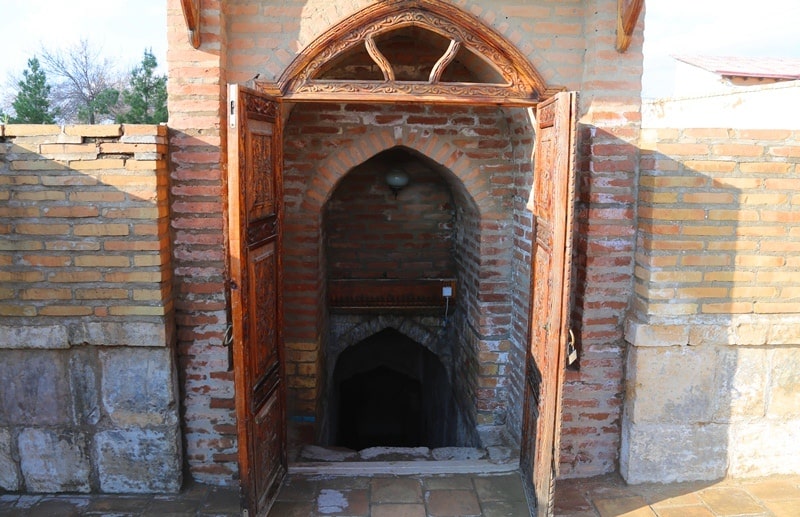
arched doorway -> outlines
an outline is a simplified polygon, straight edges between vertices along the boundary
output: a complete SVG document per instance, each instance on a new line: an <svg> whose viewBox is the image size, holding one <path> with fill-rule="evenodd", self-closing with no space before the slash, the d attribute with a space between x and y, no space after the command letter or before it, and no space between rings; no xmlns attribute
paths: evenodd
<svg viewBox="0 0 800 517"><path fill-rule="evenodd" d="M318 213L339 180L350 168L371 155L360 149L348 157L335 145L298 193L291 177L284 177L284 142L285 103L370 103L375 106L395 106L399 102L444 112L452 104L469 107L533 106L549 93L524 57L505 41L474 18L441 1L412 0L367 9L324 35L301 54L277 85L257 85L259 92L232 87L229 126L229 169L238 177L229 182L234 343L242 482L253 512L265 508L279 483L286 464L285 390L290 387L289 405L300 401L318 414L320 385L301 386L294 378L287 382L285 356L305 357L317 380L327 360L322 351L329 323L327 290L320 250L320 219L284 219L284 209L295 203ZM574 135L574 98L567 97L556 107L539 112L537 137L544 166L539 164L534 213L539 220L527 267L534 272L534 292L549 285L549 296L534 298L534 317L524 317L524 328L533 319L542 330L518 329L523 354L511 363L516 369L518 398L525 397L526 429L522 440L537 488L537 497L544 501L553 471L553 452L557 439L560 350L564 334L567 244L571 214L570 146ZM509 356L503 334L491 335L496 328L511 331L512 319L496 312L497 307L507 312L516 302L521 313L527 312L527 289L498 292L492 287L492 265L485 255L492 247L487 237L465 247L486 270L465 270L466 286L475 287L474 303L464 311L465 342L476 344L473 354L465 353L455 360L467 370L485 368L473 358ZM395 126L388 141L376 140L383 131L366 137L374 149L388 148L399 140L413 141L430 156L440 156L440 164L449 165L469 156L497 155L498 138L470 153L461 148L449 154L423 131L410 135ZM513 151L500 153L512 170L527 170L529 180L494 190L475 190L475 198L488 203L525 196L531 181L531 152L515 156ZM293 286L281 287L284 271L295 259L313 268L310 277L300 279L308 305L283 317L282 302L290 303ZM503 393L504 386L474 384L463 391L475 395L478 410L495 419L502 417L491 394ZM399 61L404 42L423 41L426 51L448 45L436 61L421 59L410 69ZM486 166L463 172L462 183L472 187L485 183ZM299 237L300 256L285 255L284 238ZM500 229L477 219L476 226L486 237ZM521 138L531 149L533 137L529 120ZM378 70L383 78L362 80L359 74ZM515 217L522 233L530 217ZM535 347L552 348L552 353L536 356ZM277 316L264 326L264 310ZM523 363L527 365L529 384L522 382ZM558 134L542 140L552 126ZM495 210L512 210L501 201ZM514 124L525 116L506 116ZM535 334L536 343L529 347L528 336ZM274 293L274 299L264 299L264 293ZM514 288L511 276L504 283ZM468 71L473 81L463 80ZM286 179L287 193L280 188Z"/></svg>
<svg viewBox="0 0 800 517"><path fill-rule="evenodd" d="M438 411L427 405L430 414L438 413L440 437L424 432L426 447L461 446L479 446L477 421L481 414L477 406L474 388L480 381L480 374L475 368L457 375L459 358L470 364L479 364L478 349L459 327L468 321L468 308L476 304L479 290L468 285L471 273L482 269L475 259L482 255L481 250L467 251L472 243L486 238L479 233L480 210L456 174L416 151L404 146L396 146L380 152L348 171L339 181L322 209L323 254L327 293L328 323L327 343L322 353L328 368L317 375L323 383L318 431L320 443L340 445L359 443L342 437L340 388L342 363L352 350L377 339L376 349L391 341L414 357L412 342L420 350L426 350L439 367L434 369L431 361L416 363L420 373L410 376L420 381L425 401L439 400ZM387 352L385 367L406 372L402 355ZM401 189L391 189L385 178L396 171L405 175L408 183ZM435 378L422 376L422 371L437 372ZM400 117L410 117L401 109L392 109ZM363 122L351 126L355 132L364 126ZM403 446L407 440L383 446ZM497 254L507 257L510 246ZM386 334L388 328L399 329L396 334ZM287 280L299 272L287 272ZM398 127L408 121L400 118Z"/></svg>
<svg viewBox="0 0 800 517"><path fill-rule="evenodd" d="M387 328L346 349L337 359L332 381L335 421L334 444L356 450L374 447L424 447L431 448L475 445L458 439L468 434L458 427L464 420L458 418L458 409L447 372L439 357L418 343L392 328Z"/></svg>

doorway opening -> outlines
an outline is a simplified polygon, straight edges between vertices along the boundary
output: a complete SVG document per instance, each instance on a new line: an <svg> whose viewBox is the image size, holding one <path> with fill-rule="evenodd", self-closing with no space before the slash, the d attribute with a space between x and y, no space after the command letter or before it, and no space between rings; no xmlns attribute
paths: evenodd
<svg viewBox="0 0 800 517"><path fill-rule="evenodd" d="M357 371L337 384L330 381L339 357L347 348L391 327L435 353L442 361L456 403L468 424L454 428L475 430L484 446L502 439L519 447L524 403L535 404L535 400L523 393L524 359L529 350L530 285L532 254L539 250L532 241L531 215L525 208L533 178L532 159L537 122L552 122L554 118L533 118L529 107L550 93L522 54L477 20L438 0L408 0L398 12L395 5L365 10L348 23L366 30L332 30L307 47L275 85L263 85L261 93L279 95L284 107L296 102L291 110L242 99L254 132L229 137L229 162L238 164L240 142L285 158L275 161L282 185L278 218L249 219L253 211L232 212L232 227L256 239L266 230L276 231L281 252L276 266L284 324L279 326L286 360L276 370L282 387L285 365L286 402L290 421L309 423L317 439L341 433L339 403L331 393L347 398L356 391L382 385L391 393L408 392L400 412L414 421L413 430L391 438L414 443L426 435L418 429L425 425L424 378L381 363ZM373 221L382 223L367 245L355 248L333 238L328 210L357 167L394 148L406 153L452 200L431 211L419 203L432 201L424 196L401 200L419 184L408 170L412 184L401 192L376 185L363 192L393 197L396 205L352 218L355 222ZM449 39L447 47L427 74L413 72L402 82L393 63L402 64L397 49L418 38L411 26L423 27L434 36L423 40L434 48ZM438 230L420 239L386 223L394 221L402 209L424 222L450 211L451 220L437 223ZM383 78L350 80L337 74L362 47ZM272 457L253 432L240 426L240 455L245 465ZM341 263L330 259L334 251L380 251L385 261L357 259ZM364 421L366 439L356 446L384 440L380 422ZM430 243L444 244L448 254L443 262L426 260ZM237 393L237 409L246 416L249 393ZM239 173L261 172L265 160L254 160L252 166L239 168ZM249 327L239 326L235 350L241 351ZM459 294L451 307L442 283ZM436 292L417 295L439 282L438 304L432 301ZM412 259L415 251L423 259L404 263L393 252ZM342 203L342 212L358 214L354 204ZM365 408L363 400L348 412L352 416ZM275 126L261 128L259 121L269 118ZM344 231L346 237L363 236L363 231ZM259 210L265 199L255 195L254 206ZM253 228L238 225L242 213ZM548 264L536 268L543 280ZM381 34L399 30L396 40ZM244 299L242 305L247 308L259 300ZM381 400L365 406L378 411ZM538 179L547 188L549 174ZM539 199L553 198L541 189ZM353 65L357 76L364 67ZM546 149L542 156L557 156ZM472 80L460 75L468 70Z"/></svg>
<svg viewBox="0 0 800 517"><path fill-rule="evenodd" d="M459 425L465 425L459 412L444 365L435 354L393 328L387 328L350 347L339 356L333 375L333 390L331 397L335 402L336 436L333 444L358 450L374 447L421 447L436 448L450 446L471 446L475 443L459 443L459 437L469 433L459 432Z"/></svg>

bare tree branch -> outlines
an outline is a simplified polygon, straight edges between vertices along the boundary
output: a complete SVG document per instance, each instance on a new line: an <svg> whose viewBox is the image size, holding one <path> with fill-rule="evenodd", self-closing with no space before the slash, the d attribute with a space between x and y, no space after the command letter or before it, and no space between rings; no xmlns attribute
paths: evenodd
<svg viewBox="0 0 800 517"><path fill-rule="evenodd" d="M81 39L78 43L65 49L55 50L41 49L41 60L49 75L53 80L53 102L60 110L65 122L82 122L90 124L113 121L118 108L119 94L123 82L109 59L101 56L100 49L94 47L85 39Z"/></svg>

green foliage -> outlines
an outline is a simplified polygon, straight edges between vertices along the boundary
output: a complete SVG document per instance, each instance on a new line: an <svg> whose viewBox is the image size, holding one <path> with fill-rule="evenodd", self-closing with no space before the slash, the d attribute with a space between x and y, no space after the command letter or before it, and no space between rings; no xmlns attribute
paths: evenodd
<svg viewBox="0 0 800 517"><path fill-rule="evenodd" d="M129 108L125 113L117 115L117 122L137 124L154 124L166 122L168 117L167 106L166 76L154 74L157 65L157 61L151 50L145 50L141 64L132 70L129 87L122 94L123 101Z"/></svg>
<svg viewBox="0 0 800 517"><path fill-rule="evenodd" d="M87 99L85 105L77 107L77 120L82 123L95 124L99 115L112 115L120 96L120 92L113 88L108 88L99 92L94 98Z"/></svg>
<svg viewBox="0 0 800 517"><path fill-rule="evenodd" d="M28 67L23 73L23 79L18 82L19 90L12 105L16 115L8 119L12 123L43 124L51 124L55 122L56 111L51 108L49 99L51 88L47 83L46 75L37 58L33 57L27 61Z"/></svg>

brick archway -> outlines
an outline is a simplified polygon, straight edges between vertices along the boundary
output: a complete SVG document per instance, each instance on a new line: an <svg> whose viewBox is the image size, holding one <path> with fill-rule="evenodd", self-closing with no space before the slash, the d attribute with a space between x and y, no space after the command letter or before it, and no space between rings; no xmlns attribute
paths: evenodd
<svg viewBox="0 0 800 517"><path fill-rule="evenodd" d="M397 146L402 146L416 151L435 162L452 173L463 188L468 198L473 202L480 213L491 214L496 204L492 197L484 195L491 187L487 176L476 173L481 170L481 164L477 163L452 143L440 138L433 134L398 126L387 128L380 128L350 142L321 162L313 179L304 193L304 209L318 211L328 199L335 188L338 181L354 167L381 152Z"/></svg>
<svg viewBox="0 0 800 517"><path fill-rule="evenodd" d="M285 269L286 342L289 372L300 372L289 384L289 408L304 417L312 417L318 412L318 400L324 389L325 371L332 358L326 355L330 320L327 307L323 214L326 204L342 179L352 170L378 154L396 147L407 149L429 161L450 186L465 219L459 256L465 307L465 313L472 314L475 335L459 337L466 350L450 354L469 364L470 372L467 393L474 403L478 389L493 393L502 391L502 382L489 388L478 388L479 356L507 358L502 344L484 342L510 333L513 288L510 274L498 271L509 271L512 255L511 227L516 223L509 207L513 205L520 174L529 174L530 153L519 149L514 137L517 120L500 108L374 104L326 104L297 104L287 120L285 135L286 176ZM503 402L486 411L485 421L492 422ZM453 130L454 124L461 124L462 130Z"/></svg>
<svg viewBox="0 0 800 517"><path fill-rule="evenodd" d="M561 90L548 87L526 57L504 37L475 16L441 0L401 0L369 6L328 29L302 51L274 84L254 82L257 88L294 104L285 124L285 274L286 342L289 378L288 406L291 413L313 418L320 410L330 321L327 306L323 215L325 204L348 171L376 155L397 146L407 148L435 163L453 190L466 215L459 236L460 284L469 288L460 339L463 348L452 355L470 372L463 380L463 398L472 401L475 421L490 426L505 424L509 408L508 382L515 382L508 338L526 324L513 321L526 311L527 288L519 284L529 272L526 264L513 265L525 256L514 253L515 242L529 240L525 214L518 214L520 192L530 185L532 135L519 133L517 107L529 107ZM426 31L451 42L450 47L436 62L428 77L398 81L393 74L392 54L382 54L375 41L403 27ZM360 48L366 51L383 73L383 80L330 81L321 74L328 63ZM440 73L459 48L473 57L472 64L484 60L466 82L444 82ZM375 116L366 122L361 114L371 111ZM362 120L357 128L351 120Z"/></svg>

